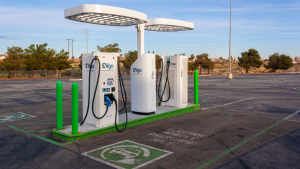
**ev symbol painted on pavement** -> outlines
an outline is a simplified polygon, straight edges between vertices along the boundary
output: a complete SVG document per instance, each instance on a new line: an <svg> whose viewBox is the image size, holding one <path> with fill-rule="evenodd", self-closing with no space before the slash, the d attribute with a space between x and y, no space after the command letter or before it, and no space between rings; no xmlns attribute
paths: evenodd
<svg viewBox="0 0 300 169"><path fill-rule="evenodd" d="M130 164L141 163L142 161L143 160L139 158L139 155L141 155L145 157L149 157L150 153L150 151L146 148L138 146L128 145L124 145L122 146L113 146L115 147L105 149L101 154L101 157L104 159L108 159L104 156L106 155L110 156L113 153L115 153L121 157L122 157L123 155L124 159L112 160L109 161L113 161L126 164Z"/></svg>
<svg viewBox="0 0 300 169"><path fill-rule="evenodd" d="M106 164L116 168L123 169L132 169L132 168L136 169L146 165L173 153L168 151L159 149L127 140L126 140L116 143L81 154L95 160Z"/></svg>

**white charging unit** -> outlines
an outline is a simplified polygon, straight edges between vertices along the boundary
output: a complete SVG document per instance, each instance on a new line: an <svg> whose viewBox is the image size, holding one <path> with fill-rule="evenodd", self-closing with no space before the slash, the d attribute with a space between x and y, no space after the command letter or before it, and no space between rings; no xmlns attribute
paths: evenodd
<svg viewBox="0 0 300 169"><path fill-rule="evenodd" d="M161 85L161 89L160 93L162 94L164 87L166 83L167 73L168 72L168 78L170 86L170 99L166 102L162 102L161 106L171 106L175 107L180 108L186 107L188 104L188 57L186 56L180 56L176 55L178 56L161 56L161 58L163 62L162 67L163 71ZM169 94L168 83L167 85L163 96L163 100L167 100L169 96ZM166 70L168 69L167 62L170 61L169 70L169 71Z"/></svg>
<svg viewBox="0 0 300 169"><path fill-rule="evenodd" d="M140 114L150 114L155 113L156 109L156 84L155 63L155 54L143 54L131 65L130 69L131 75L131 109L133 113Z"/></svg>
<svg viewBox="0 0 300 169"><path fill-rule="evenodd" d="M105 99L105 94L113 94L116 99L118 99L118 68L117 64L119 53L109 53L96 52L92 53L86 53L82 54L82 88L83 116L84 118L87 112L87 107L89 103L89 110L88 115L85 122L89 124L94 125L98 128L101 128L113 125L115 124L115 117L116 111L115 102L109 107L106 116L101 119L97 119L93 116L92 109L92 103L98 76L99 64L97 60L94 60L93 64L91 65L90 64L93 59L97 56L100 62L100 73L98 85L94 103L94 112L97 117L103 116L106 110ZM90 99L88 99L89 85L89 71L90 67L92 66L90 78ZM118 122L118 116L117 118L117 124Z"/></svg>

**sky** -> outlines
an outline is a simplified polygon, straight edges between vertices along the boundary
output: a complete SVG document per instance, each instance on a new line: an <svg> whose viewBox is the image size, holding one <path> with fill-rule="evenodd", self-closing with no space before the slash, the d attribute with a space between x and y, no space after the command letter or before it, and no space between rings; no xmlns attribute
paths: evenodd
<svg viewBox="0 0 300 169"><path fill-rule="evenodd" d="M83 53L87 53L87 46L86 29L88 29L88 48L89 52L97 51L97 45L104 46L114 43L119 43L122 53L137 50L137 31L135 26L122 27L98 25L69 20L64 18L64 10L73 7L84 4L96 4L113 6L135 10L147 14L148 19L159 18L164 18L182 20L191 22L195 24L195 29L190 31L172 32L161 32L145 31L145 53L152 51L159 55L173 55L183 53L189 56L192 54L208 53L210 58L228 58L229 52L230 0L96 0L50 0L46 1L36 0L9 0L11 1L0 0L0 54L6 53L8 47L17 46L26 48L32 44L39 44L48 43L48 47L59 51L63 49L68 51L68 41L65 39L75 39L73 46L75 59ZM242 52L246 51L251 48L257 49L262 59L266 59L272 54L276 52L289 55L293 58L300 55L300 0L232 0L232 56L235 58L240 57Z"/></svg>

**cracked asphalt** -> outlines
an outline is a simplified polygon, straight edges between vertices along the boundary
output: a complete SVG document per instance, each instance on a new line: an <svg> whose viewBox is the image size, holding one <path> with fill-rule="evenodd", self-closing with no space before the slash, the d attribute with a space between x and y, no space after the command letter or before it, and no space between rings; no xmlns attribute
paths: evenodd
<svg viewBox="0 0 300 169"><path fill-rule="evenodd" d="M132 127L121 133L113 132L78 141L70 142L53 137L51 131L55 126L56 109L55 96L55 83L59 80L63 82L64 104L64 125L71 124L71 86L73 82L68 79L46 79L26 80L0 81L0 115L19 112L26 113L37 117L0 123L0 160L1 168L113 168L107 165L82 155L82 153L125 140L131 141L172 152L170 155L141 167L146 169L155 168L239 168L299 168L300 164L300 113L288 117L299 110L300 90L299 91L300 74L281 74L277 75L244 75L234 76L234 80L226 80L226 77L211 76L199 77L199 102L201 106L200 110ZM193 77L189 76L189 102L193 102ZM128 97L130 95L130 77L123 77ZM82 112L81 99L81 81L78 81L79 87L79 112ZM177 138L173 133L182 133L186 137ZM79 120L83 119L80 113Z"/></svg>

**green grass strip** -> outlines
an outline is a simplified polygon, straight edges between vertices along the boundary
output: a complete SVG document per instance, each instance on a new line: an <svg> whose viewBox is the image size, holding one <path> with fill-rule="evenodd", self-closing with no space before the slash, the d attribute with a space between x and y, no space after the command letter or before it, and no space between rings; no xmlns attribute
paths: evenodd
<svg viewBox="0 0 300 169"><path fill-rule="evenodd" d="M207 162L202 165L196 168L199 169L203 169L209 166L225 156L235 150L247 143L249 142L260 135L273 128L278 125L284 121L286 120L282 119L281 120L268 127L261 131L257 133L245 140L232 147L229 149L228 149L217 156L213 158Z"/></svg>

